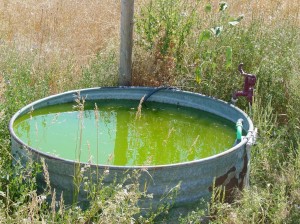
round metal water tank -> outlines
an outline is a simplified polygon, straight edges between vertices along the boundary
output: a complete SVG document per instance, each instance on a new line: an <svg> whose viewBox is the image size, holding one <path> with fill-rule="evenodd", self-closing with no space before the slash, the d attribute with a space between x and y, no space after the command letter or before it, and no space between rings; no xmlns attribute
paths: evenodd
<svg viewBox="0 0 300 224"><path fill-rule="evenodd" d="M29 158L38 161L43 157L48 167L51 184L59 195L62 191L66 203L72 203L73 191L74 161L67 160L50 155L39 151L22 142L15 133L13 126L16 119L22 115L28 113L32 108L36 109L52 105L70 102L74 102L74 96L79 91L82 96L86 96L86 100L111 99L124 99L139 100L145 95L155 92L149 97L148 101L172 104L193 108L211 113L224 118L235 123L240 119L243 119L243 130L246 135L231 148L223 152L210 157L188 162L175 164L152 166L134 166L90 165L92 170L97 170L101 174L108 169L110 173L104 177L103 183L109 184L113 182L116 176L121 178L126 173L136 170L141 170L140 185L143 189L147 183L147 190L148 194L153 194L153 199L145 199L140 202L140 206L144 208L149 208L150 204L155 209L160 202L165 193L172 189L180 183L180 188L174 202L174 208L181 208L197 202L201 199L209 200L211 196L213 186L225 186L226 190L227 200L231 200L231 194L234 188L241 189L248 185L249 175L250 151L250 147L255 139L253 123L247 114L233 105L229 103L210 97L195 93L166 88L156 92L155 88L147 87L106 87L102 88L81 89L51 96L34 102L26 106L17 112L12 118L9 125L12 145L12 153L15 158L19 158L24 165ZM79 193L79 200L86 201L86 193L82 189Z"/></svg>

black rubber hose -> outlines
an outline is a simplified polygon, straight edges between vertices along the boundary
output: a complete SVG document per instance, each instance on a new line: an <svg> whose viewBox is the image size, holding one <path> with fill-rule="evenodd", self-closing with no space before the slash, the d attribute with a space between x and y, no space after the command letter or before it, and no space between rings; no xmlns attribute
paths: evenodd
<svg viewBox="0 0 300 224"><path fill-rule="evenodd" d="M144 97L143 103L149 99L153 94L161 90L168 89L178 89L174 87L169 87L161 86L163 87L158 87L153 90Z"/></svg>

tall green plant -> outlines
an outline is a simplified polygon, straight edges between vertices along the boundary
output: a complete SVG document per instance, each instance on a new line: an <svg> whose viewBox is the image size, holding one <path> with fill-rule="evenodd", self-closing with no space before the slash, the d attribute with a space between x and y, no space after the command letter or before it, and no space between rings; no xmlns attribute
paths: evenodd
<svg viewBox="0 0 300 224"><path fill-rule="evenodd" d="M188 0L177 0L173 1L163 0L151 0L148 5L142 8L136 24L136 31L138 35L137 43L149 50L155 49L157 57L173 56L179 65L183 58L183 51L186 40L195 23L197 13L196 10L199 5L200 1L197 0L195 5L191 6L188 2Z"/></svg>
<svg viewBox="0 0 300 224"><path fill-rule="evenodd" d="M233 19L227 12L228 4L224 2L220 3L216 11L211 4L205 5L204 12L201 11L202 7L201 1L198 1L194 4L187 0L178 0L174 1L160 0L152 0L142 8L137 16L136 29L137 36L136 38L138 46L143 48L147 51L152 52L153 62L153 69L156 73L168 75L166 73L180 74L181 76L191 75L198 84L204 83L209 88L214 88L215 86L210 84L217 71L221 68L227 71L232 68L234 51L230 43L222 40L233 35L230 31L235 28L243 18L243 15ZM208 25L203 16L214 18ZM206 90L204 86L203 89L211 94L215 92L210 89ZM159 66L158 61L163 62L164 66ZM173 62L176 66L171 66Z"/></svg>
<svg viewBox="0 0 300 224"><path fill-rule="evenodd" d="M239 24L243 18L243 15L241 15L236 18L231 17L228 11L228 4L225 2L219 2L217 13L213 14L216 12L211 4L207 4L205 7L206 16L213 18L210 24L208 24L212 27L205 27L200 23L196 24L200 32L196 35L197 39L196 44L194 44L196 50L193 54L193 61L194 69L191 71L194 72L196 76L196 82L200 85L202 80L208 88L208 90L203 91L208 91L209 95L213 95L214 89L213 91L214 84L211 82L212 80L220 70L231 71L233 64L233 47L231 42L225 40L228 38L232 38L235 34L235 26Z"/></svg>

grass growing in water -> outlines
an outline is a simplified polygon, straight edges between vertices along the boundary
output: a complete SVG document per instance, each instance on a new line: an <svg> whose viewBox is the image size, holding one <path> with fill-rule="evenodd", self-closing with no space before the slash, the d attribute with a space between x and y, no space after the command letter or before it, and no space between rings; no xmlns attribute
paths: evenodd
<svg viewBox="0 0 300 224"><path fill-rule="evenodd" d="M78 111L78 131L76 147L75 152L74 174L74 178L73 185L74 183L73 199L73 206L76 206L78 199L80 188L83 178L83 173L81 169L81 163L80 165L83 142L83 138L84 120L84 110L85 98L80 96L80 92L77 93L77 98L75 99L76 105L74 106Z"/></svg>

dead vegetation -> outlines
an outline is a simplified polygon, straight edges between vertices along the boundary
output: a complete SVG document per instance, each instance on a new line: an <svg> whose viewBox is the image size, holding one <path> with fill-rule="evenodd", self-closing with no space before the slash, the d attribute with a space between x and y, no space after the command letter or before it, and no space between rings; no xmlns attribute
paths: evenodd
<svg viewBox="0 0 300 224"><path fill-rule="evenodd" d="M109 45L112 40L115 42L119 34L120 3L116 0L88 0L84 1L74 0L45 0L41 1L29 0L24 1L20 0L5 0L0 2L0 37L3 42L13 45L18 49L22 51L33 51L39 54L39 58L47 58L48 61L54 55L60 55L63 59L67 55L72 55L80 65L88 62L90 58L102 49Z"/></svg>

